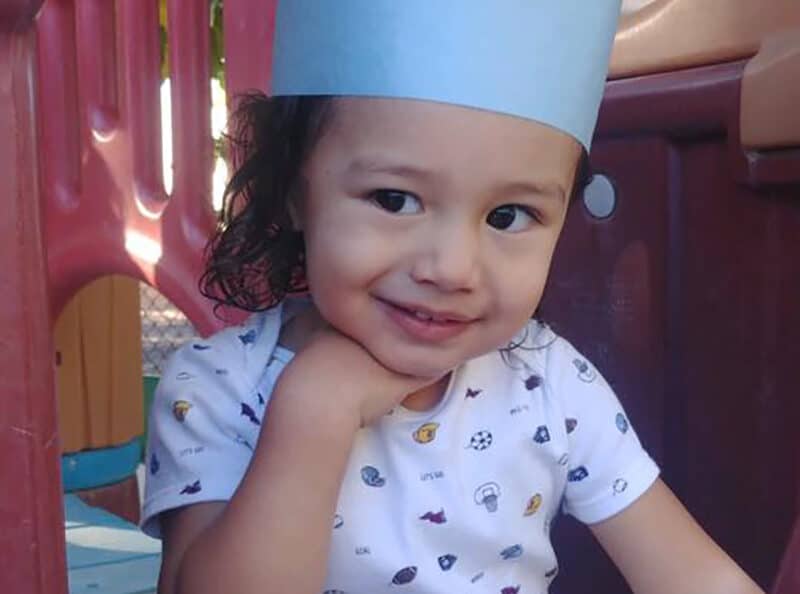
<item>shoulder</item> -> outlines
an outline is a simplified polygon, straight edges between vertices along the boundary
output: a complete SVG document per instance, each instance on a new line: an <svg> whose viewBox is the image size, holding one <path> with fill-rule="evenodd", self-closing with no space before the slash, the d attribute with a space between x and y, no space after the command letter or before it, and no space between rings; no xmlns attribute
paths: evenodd
<svg viewBox="0 0 800 594"><path fill-rule="evenodd" d="M258 410L250 400L259 405L265 402L259 391L275 348L280 327L280 312L271 311L255 313L242 325L225 329L207 338L193 340L185 344L173 353L164 369L155 392L149 422L154 432L158 432L163 423L170 423L172 416L182 422L188 417L224 427L232 412L241 409L243 414ZM168 432L158 438L168 440Z"/></svg>
<svg viewBox="0 0 800 594"><path fill-rule="evenodd" d="M148 534L157 535L160 529L157 517L162 511L204 501L225 501L230 498L246 470L259 434L268 396L262 393L261 379L269 376L270 360L275 347L280 326L280 312L270 311L252 315L243 325L223 330L205 339L193 340L179 348L170 358L156 389L148 424L147 461L148 469L142 515L143 527Z"/></svg>
<svg viewBox="0 0 800 594"><path fill-rule="evenodd" d="M192 340L175 351L169 359L162 375L159 386L161 391L181 391L202 386L206 390L213 386L236 392L251 391L258 382L276 344L280 325L280 312L274 310L253 314L241 325L226 328L206 338Z"/></svg>

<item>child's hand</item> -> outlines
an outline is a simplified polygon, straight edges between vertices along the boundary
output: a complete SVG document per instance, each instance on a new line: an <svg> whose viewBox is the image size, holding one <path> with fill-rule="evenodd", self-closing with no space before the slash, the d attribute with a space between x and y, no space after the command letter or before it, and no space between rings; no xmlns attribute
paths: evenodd
<svg viewBox="0 0 800 594"><path fill-rule="evenodd" d="M300 346L299 352L284 371L279 380L282 390L311 396L315 398L334 398L344 406L349 406L358 417L361 427L371 424L388 412L409 395L440 380L448 372L436 377L418 377L401 374L387 368L380 363L360 344L328 325L316 329Z"/></svg>

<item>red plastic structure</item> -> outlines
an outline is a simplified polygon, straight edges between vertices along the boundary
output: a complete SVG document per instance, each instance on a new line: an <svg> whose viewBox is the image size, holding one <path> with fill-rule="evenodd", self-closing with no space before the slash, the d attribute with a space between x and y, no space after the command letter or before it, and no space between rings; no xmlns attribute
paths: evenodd
<svg viewBox="0 0 800 594"><path fill-rule="evenodd" d="M160 47L157 2L85 0L5 0L0 7L0 127L4 132L0 150L0 197L4 204L0 241L0 290L3 297L0 323L0 591L18 594L66 594L66 581L51 323L78 288L98 277L114 273L131 275L155 286L189 316L200 333L207 334L222 325L196 290L203 248L215 221L211 208L211 161L208 2L169 0L168 17L173 124L174 191L166 197L162 180L160 108ZM227 79L230 93L268 86L274 0L227 0L225 4Z"/></svg>
<svg viewBox="0 0 800 594"><path fill-rule="evenodd" d="M0 591L42 594L65 594L63 518L59 478L60 466L54 391L53 350L51 340L50 308L43 233L41 189L38 179L37 97L35 91L37 52L33 19L41 2L18 0L0 6L0 129L4 132L0 146L0 199L4 204L0 219L0 329L0 486Z"/></svg>

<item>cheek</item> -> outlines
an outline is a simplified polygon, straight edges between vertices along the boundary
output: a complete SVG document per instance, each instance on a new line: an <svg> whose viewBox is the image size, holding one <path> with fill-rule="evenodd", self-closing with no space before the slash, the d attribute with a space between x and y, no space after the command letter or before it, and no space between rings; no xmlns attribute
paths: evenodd
<svg viewBox="0 0 800 594"><path fill-rule="evenodd" d="M514 290L507 294L501 305L503 313L502 322L503 332L510 337L522 327L533 315L537 308L542 296L543 288L543 282L520 282L515 284Z"/></svg>
<svg viewBox="0 0 800 594"><path fill-rule="evenodd" d="M355 283L364 283L380 269L381 262L385 260L384 246L370 238L368 232L343 229L335 231L331 228L307 237L306 246L307 268L310 282L325 283L336 282L346 286Z"/></svg>
<svg viewBox="0 0 800 594"><path fill-rule="evenodd" d="M553 250L553 242L549 242L524 250L520 250L512 254L507 254L491 269L491 281L492 291L497 308L504 312L504 318L508 320L509 325L525 323L535 311L542 297L548 278Z"/></svg>
<svg viewBox="0 0 800 594"><path fill-rule="evenodd" d="M320 217L306 228L306 270L309 287L319 310L326 319L335 325L345 317L354 315L354 311L361 307L378 280L392 268L396 250L391 250L391 243L376 234L372 227L351 213L329 212L320 212Z"/></svg>

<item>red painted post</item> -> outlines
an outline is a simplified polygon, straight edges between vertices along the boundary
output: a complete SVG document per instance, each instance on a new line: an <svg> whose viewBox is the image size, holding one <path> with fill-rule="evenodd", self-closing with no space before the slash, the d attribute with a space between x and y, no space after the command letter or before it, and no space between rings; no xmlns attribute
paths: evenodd
<svg viewBox="0 0 800 594"><path fill-rule="evenodd" d="M0 592L19 594L66 594L65 556L60 483L60 449L58 441L52 346L38 171L38 142L36 114L36 42L34 19L42 0L4 2L0 12L0 126L5 140L0 146L0 292L3 302L0 312L0 486Z"/></svg>
<svg viewBox="0 0 800 594"><path fill-rule="evenodd" d="M227 92L229 105L234 105L231 101L238 94L252 90L268 91L271 74L272 46L277 0L227 0L224 4L224 30Z"/></svg>
<svg viewBox="0 0 800 594"><path fill-rule="evenodd" d="M202 334L220 327L208 303L195 292L203 245L214 224L210 204L211 144L208 117L208 17L206 4L169 1L175 152L176 185L171 197L165 195L161 179L157 16L153 2L124 2L115 9L104 0L49 0L42 9L43 0L4 0L0 6L0 126L6 141L0 144L0 293L4 301L0 313L0 592L19 594L67 594L51 323L66 302L84 283L104 274L123 273L152 283L188 314ZM228 79L233 93L248 88L267 90L275 0L232 0L226 4Z"/></svg>

